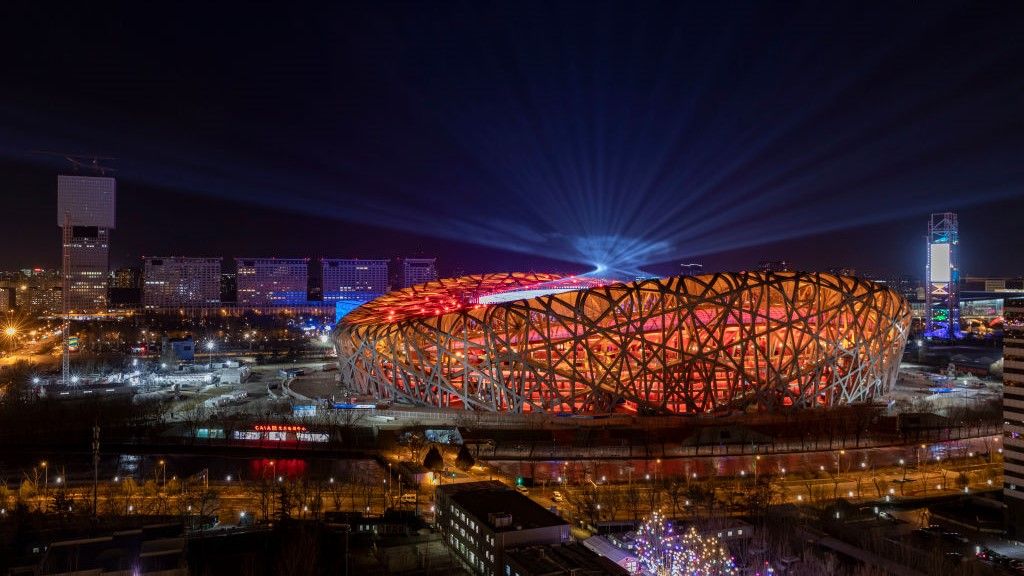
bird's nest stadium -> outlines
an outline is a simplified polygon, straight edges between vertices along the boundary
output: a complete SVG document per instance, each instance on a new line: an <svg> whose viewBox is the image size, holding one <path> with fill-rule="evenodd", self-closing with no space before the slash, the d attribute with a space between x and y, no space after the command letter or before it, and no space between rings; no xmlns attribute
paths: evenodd
<svg viewBox="0 0 1024 576"><path fill-rule="evenodd" d="M706 414L839 405L873 400L888 390L896 377L911 318L909 304L895 291L869 281L831 274L739 272L615 282L542 274L487 274L440 280L390 293L360 306L340 321L334 333L342 382L360 393L411 405L488 411L570 413Z"/></svg>

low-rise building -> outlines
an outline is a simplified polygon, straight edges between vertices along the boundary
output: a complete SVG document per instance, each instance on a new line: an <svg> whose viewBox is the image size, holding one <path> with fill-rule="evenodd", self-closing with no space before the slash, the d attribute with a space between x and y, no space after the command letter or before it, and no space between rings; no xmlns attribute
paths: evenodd
<svg viewBox="0 0 1024 576"><path fill-rule="evenodd" d="M161 350L161 362L171 367L183 362L193 362L195 350L194 340L190 335L182 338L163 338Z"/></svg>
<svg viewBox="0 0 1024 576"><path fill-rule="evenodd" d="M504 574L505 550L518 547L541 545L557 545L570 542L570 527L566 521L525 496L496 481L483 481L439 486L436 492L436 522L443 535L446 544L473 573L484 575Z"/></svg>

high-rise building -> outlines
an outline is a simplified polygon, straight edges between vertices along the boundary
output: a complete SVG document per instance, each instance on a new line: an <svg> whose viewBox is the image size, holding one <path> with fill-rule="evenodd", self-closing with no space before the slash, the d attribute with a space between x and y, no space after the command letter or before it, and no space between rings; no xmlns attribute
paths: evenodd
<svg viewBox="0 0 1024 576"><path fill-rule="evenodd" d="M248 258L236 258L237 271L236 278L237 303L241 305L257 306L296 305L305 304L308 300L308 259Z"/></svg>
<svg viewBox="0 0 1024 576"><path fill-rule="evenodd" d="M1010 531L1018 540L1024 533L1024 298L1007 298L1004 305L1003 374L1003 418L1004 422L1003 445L1004 475L1004 500L1009 512L1008 517L1013 524Z"/></svg>
<svg viewBox="0 0 1024 576"><path fill-rule="evenodd" d="M436 265L436 258L406 258L402 260L402 287L405 288L432 281L437 280L438 276Z"/></svg>
<svg viewBox="0 0 1024 576"><path fill-rule="evenodd" d="M63 301L62 288L62 277L58 270L36 268L23 270L18 278L12 280L9 284L13 290L15 299L14 304L19 310L30 314L49 315L61 313Z"/></svg>
<svg viewBox="0 0 1024 576"><path fill-rule="evenodd" d="M220 302L221 286L221 258L163 257L144 257L144 270L143 306L150 309L215 305Z"/></svg>
<svg viewBox="0 0 1024 576"><path fill-rule="evenodd" d="M136 267L122 267L111 273L110 280L110 287L120 289L137 289L142 287L142 270Z"/></svg>
<svg viewBox="0 0 1024 576"><path fill-rule="evenodd" d="M7 287L0 287L0 312L6 312L14 309L15 299L15 289Z"/></svg>
<svg viewBox="0 0 1024 576"><path fill-rule="evenodd" d="M110 231L115 228L116 182L114 178L98 176L58 175L58 203L57 224L62 228L68 291L64 296L68 310L74 313L94 312L105 310L107 306L107 286L109 245Z"/></svg>
<svg viewBox="0 0 1024 576"><path fill-rule="evenodd" d="M222 272L220 279L220 297L222 302L237 302L237 286L236 281L237 275L234 273L226 272Z"/></svg>
<svg viewBox="0 0 1024 576"><path fill-rule="evenodd" d="M958 220L956 213L933 213L929 219L927 240L928 252L926 267L926 300L925 329L928 336L946 339L956 338L960 334L958 297L959 271Z"/></svg>
<svg viewBox="0 0 1024 576"><path fill-rule="evenodd" d="M680 266L681 271L680 274L682 276L696 276L702 274L703 270L703 265L699 263L681 263Z"/></svg>
<svg viewBox="0 0 1024 576"><path fill-rule="evenodd" d="M364 298L368 299L388 293L388 259L323 259L321 263L322 269L323 301L333 301Z"/></svg>
<svg viewBox="0 0 1024 576"><path fill-rule="evenodd" d="M128 309L135 308L142 303L142 270L136 267L121 267L110 274L108 295L110 309Z"/></svg>
<svg viewBox="0 0 1024 576"><path fill-rule="evenodd" d="M778 272L791 271L791 264L786 260L777 260L775 261L762 261L759 266L759 271L770 272Z"/></svg>

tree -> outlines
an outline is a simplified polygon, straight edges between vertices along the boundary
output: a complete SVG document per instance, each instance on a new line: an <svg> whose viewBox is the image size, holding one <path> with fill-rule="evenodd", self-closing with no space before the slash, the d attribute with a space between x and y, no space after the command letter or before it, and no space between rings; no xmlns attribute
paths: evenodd
<svg viewBox="0 0 1024 576"><path fill-rule="evenodd" d="M426 469L436 472L442 471L444 467L444 461L440 452L436 446L432 446L424 458L423 465Z"/></svg>
<svg viewBox="0 0 1024 576"><path fill-rule="evenodd" d="M466 446L462 445L457 454L455 461L457 467L462 470L468 470L475 464L475 460Z"/></svg>
<svg viewBox="0 0 1024 576"><path fill-rule="evenodd" d="M724 546L713 536L701 536L692 525L684 534L675 534L673 525L662 518L658 512L654 512L637 530L636 543L637 558L640 565L652 574L671 576L697 574L712 576L722 576L733 575L737 573L735 565Z"/></svg>

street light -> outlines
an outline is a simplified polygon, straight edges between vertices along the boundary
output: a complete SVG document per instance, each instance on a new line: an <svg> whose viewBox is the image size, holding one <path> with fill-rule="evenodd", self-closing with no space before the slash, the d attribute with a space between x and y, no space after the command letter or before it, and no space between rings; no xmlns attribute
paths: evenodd
<svg viewBox="0 0 1024 576"><path fill-rule="evenodd" d="M212 362L213 352L215 348L215 344L213 340L209 340L205 343L205 347L208 352L208 365L210 370L212 370Z"/></svg>

